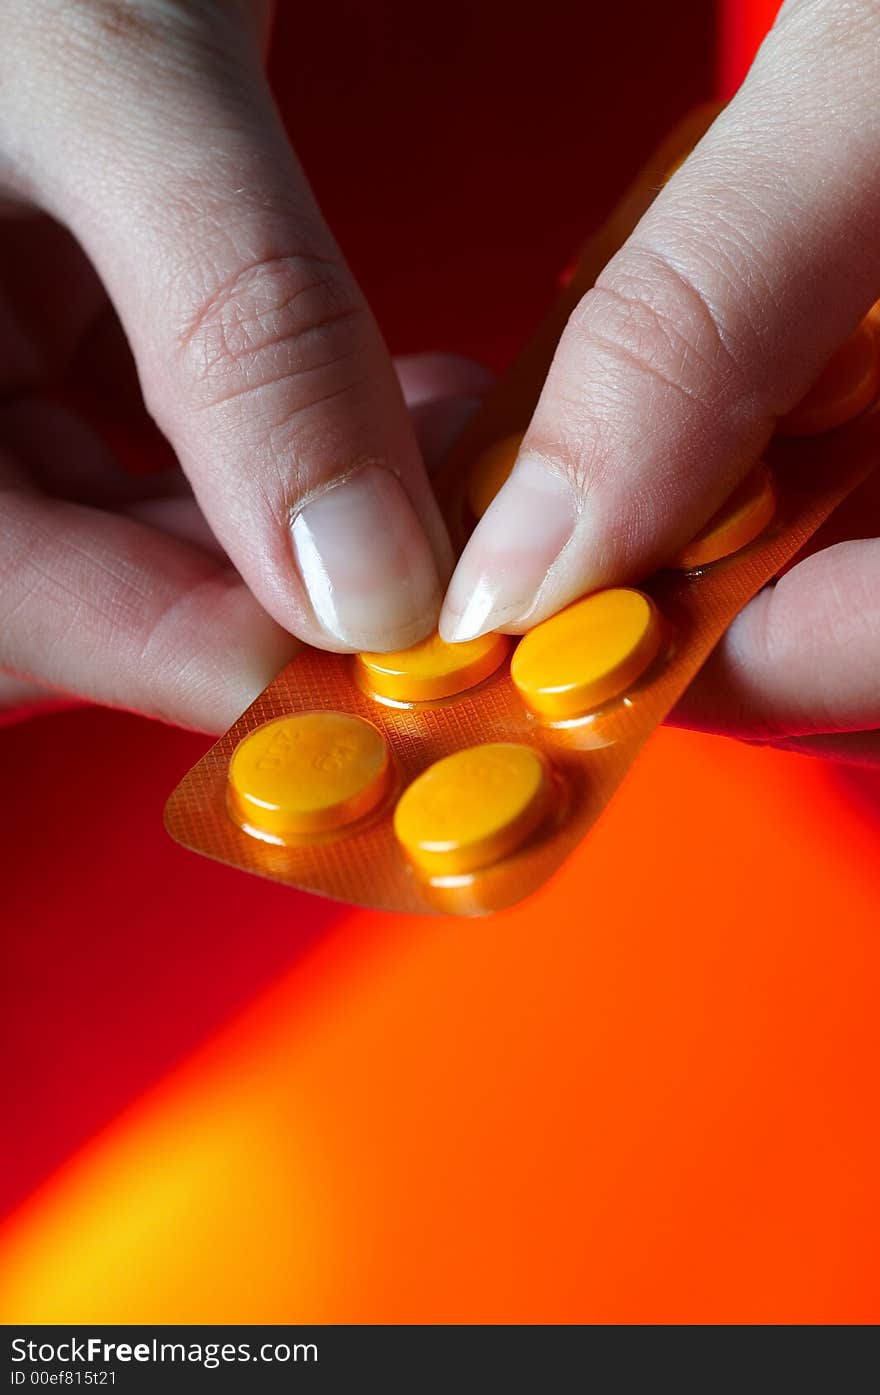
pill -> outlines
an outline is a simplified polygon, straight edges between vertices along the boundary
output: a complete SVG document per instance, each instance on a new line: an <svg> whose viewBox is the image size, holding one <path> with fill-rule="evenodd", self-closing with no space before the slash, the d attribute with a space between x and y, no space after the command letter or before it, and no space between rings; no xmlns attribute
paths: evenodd
<svg viewBox="0 0 880 1395"><path fill-rule="evenodd" d="M410 860L431 876L456 875L482 869L510 855L532 835L549 812L552 786L549 766L542 754L531 746L512 742L493 742L466 748L437 761L416 778L400 798L394 814L394 831Z"/></svg>
<svg viewBox="0 0 880 1395"><path fill-rule="evenodd" d="M778 434L789 436L806 436L829 431L856 416L872 403L880 392L880 343L875 322L869 314L830 359L817 381L798 405L777 423Z"/></svg>
<svg viewBox="0 0 880 1395"><path fill-rule="evenodd" d="M723 506L707 523L670 565L675 569L690 570L708 565L740 550L759 536L773 518L776 507L776 497L771 477L766 467L761 465L750 472L734 491Z"/></svg>
<svg viewBox="0 0 880 1395"><path fill-rule="evenodd" d="M474 517L478 519L483 516L511 473L523 439L523 433L516 433L497 441L480 455L470 470L466 492L467 502Z"/></svg>
<svg viewBox="0 0 880 1395"><path fill-rule="evenodd" d="M509 652L509 641L504 635L492 634L457 644L446 644L437 633L407 649L390 653L360 653L355 660L356 671L363 686L376 695L397 701L408 702L425 701L453 696L477 685L499 668Z"/></svg>
<svg viewBox="0 0 880 1395"><path fill-rule="evenodd" d="M374 809L388 791L391 767L386 743L380 732L368 722L356 716L332 711L309 711L267 722L242 740L236 748L229 766L227 801L231 814L245 831L279 842L345 827Z"/></svg>
<svg viewBox="0 0 880 1395"><path fill-rule="evenodd" d="M656 607L650 599L634 589L618 588L593 593L535 627L518 644L511 662L511 677L526 706L539 715L560 720L582 715L624 692L639 679L658 654L662 638L662 625Z"/></svg>

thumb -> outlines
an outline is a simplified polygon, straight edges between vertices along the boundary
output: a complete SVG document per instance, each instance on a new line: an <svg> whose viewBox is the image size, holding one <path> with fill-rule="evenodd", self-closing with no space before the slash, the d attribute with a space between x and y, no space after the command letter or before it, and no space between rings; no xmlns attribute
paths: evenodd
<svg viewBox="0 0 880 1395"><path fill-rule="evenodd" d="M69 8L18 0L10 33L17 52L3 62L5 122L19 130L18 185L73 230L104 280L133 348L147 405L173 446L217 538L264 607L281 624L309 642L335 649L396 648L422 637L434 624L452 557L388 355L371 314L322 218L283 131L262 71L258 26L247 6L232 0L209 4L146 0L113 7L89 2Z"/></svg>
<svg viewBox="0 0 880 1395"><path fill-rule="evenodd" d="M462 641L498 627L521 632L590 589L646 574L672 557L713 514L761 453L779 417L795 406L880 289L880 122L876 98L880 69L880 8L844 0L789 0L742 90L659 196L634 233L581 301L566 328L512 475L476 528L454 575L440 622L444 638Z"/></svg>

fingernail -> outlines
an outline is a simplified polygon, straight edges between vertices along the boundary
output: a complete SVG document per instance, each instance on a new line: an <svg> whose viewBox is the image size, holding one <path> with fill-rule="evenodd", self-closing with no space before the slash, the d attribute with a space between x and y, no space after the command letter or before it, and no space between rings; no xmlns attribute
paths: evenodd
<svg viewBox="0 0 880 1395"><path fill-rule="evenodd" d="M440 595L440 580L426 537L402 485L388 469L369 465L310 499L295 517L292 526L293 545L297 566L318 623L334 641L356 650L402 649L424 637L435 623Z"/></svg>
<svg viewBox="0 0 880 1395"><path fill-rule="evenodd" d="M525 619L532 610L558 556L572 536L578 516L577 498L563 479L535 457L520 457L508 482L493 501L467 545L451 581L440 619L440 635L448 642L461 642Z"/></svg>

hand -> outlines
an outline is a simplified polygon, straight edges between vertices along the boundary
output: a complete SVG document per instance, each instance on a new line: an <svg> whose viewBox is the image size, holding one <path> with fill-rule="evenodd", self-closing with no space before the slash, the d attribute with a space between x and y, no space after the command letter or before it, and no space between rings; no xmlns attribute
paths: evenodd
<svg viewBox="0 0 880 1395"><path fill-rule="evenodd" d="M84 0L4 0L0 72L0 615L0 700L16 701L37 683L213 731L225 728L282 665L291 649L290 634L330 649L396 648L422 637L435 622L452 559L399 382L369 311L320 215L273 107L261 66L269 6L236 0ZM433 360L403 367L417 415L447 429L424 399L480 393L486 375L472 366ZM143 460L168 452L167 471L133 478L117 468L120 453ZM135 367L156 431L136 388Z"/></svg>
<svg viewBox="0 0 880 1395"><path fill-rule="evenodd" d="M521 633L586 591L648 575L698 531L761 454L779 418L802 398L829 357L880 294L880 8L867 0L787 0L745 84L578 306L566 329L512 476L481 521L458 564L440 617L441 634L461 640L496 628ZM880 761L880 480L875 476L823 531L817 549L754 600L734 623L675 715L683 723L857 760Z"/></svg>

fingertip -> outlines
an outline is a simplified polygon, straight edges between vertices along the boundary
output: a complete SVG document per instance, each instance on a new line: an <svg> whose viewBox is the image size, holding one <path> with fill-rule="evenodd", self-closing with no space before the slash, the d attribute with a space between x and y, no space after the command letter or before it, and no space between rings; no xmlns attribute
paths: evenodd
<svg viewBox="0 0 880 1395"><path fill-rule="evenodd" d="M397 476L380 465L368 465L313 495L296 513L290 526L296 568L316 623L335 649L385 651L404 648L424 637L434 626L439 610L442 587L441 572L415 509Z"/></svg>
<svg viewBox="0 0 880 1395"><path fill-rule="evenodd" d="M450 642L464 641L497 629L517 628L554 611L570 599L563 555L575 536L581 510L575 492L563 476L548 468L542 460L526 452L520 456L512 474L490 505L467 544L450 583L441 615L441 635Z"/></svg>
<svg viewBox="0 0 880 1395"><path fill-rule="evenodd" d="M819 733L869 730L880 725L880 692L876 678L880 653L880 590L877 586L880 546L875 538L840 543L805 558L773 585L765 588L740 612L670 717L673 724L763 741L814 736Z"/></svg>

